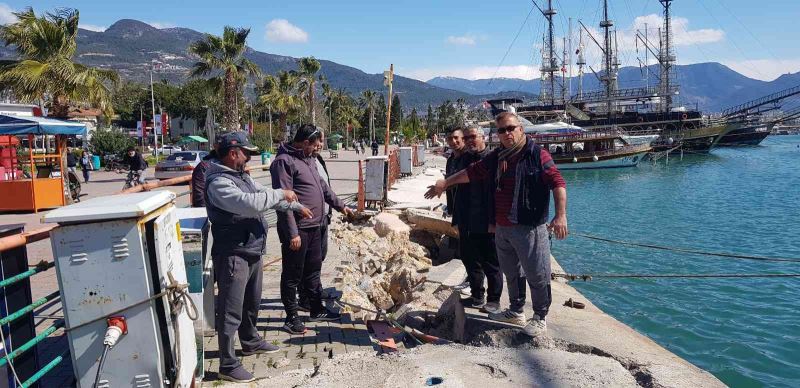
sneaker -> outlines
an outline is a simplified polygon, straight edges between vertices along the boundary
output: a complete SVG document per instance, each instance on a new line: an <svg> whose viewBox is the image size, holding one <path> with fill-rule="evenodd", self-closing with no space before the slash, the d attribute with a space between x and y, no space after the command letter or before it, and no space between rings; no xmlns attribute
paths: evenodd
<svg viewBox="0 0 800 388"><path fill-rule="evenodd" d="M308 313L310 312L310 305L308 302L304 303L300 302L302 303L298 303L297 310L298 311Z"/></svg>
<svg viewBox="0 0 800 388"><path fill-rule="evenodd" d="M299 316L295 315L287 318L283 327L288 333L297 335L306 333L306 328Z"/></svg>
<svg viewBox="0 0 800 388"><path fill-rule="evenodd" d="M547 325L545 319L541 318L541 320L538 315L534 315L534 316L523 329L526 334L532 337L537 337L542 336L546 333L547 329Z"/></svg>
<svg viewBox="0 0 800 388"><path fill-rule="evenodd" d="M513 311L509 309L504 310L499 312L493 313L489 313L488 316L491 320L494 320L500 322L508 323L520 326L524 326L526 323L526 318L524 313L518 313Z"/></svg>
<svg viewBox="0 0 800 388"><path fill-rule="evenodd" d="M246 371L242 365L230 371L224 372L220 370L218 375L220 379L237 383L246 383L251 382L255 380L254 376L250 372Z"/></svg>
<svg viewBox="0 0 800 388"><path fill-rule="evenodd" d="M466 308L473 308L478 309L482 308L485 304L485 300L483 299L473 297L469 297L467 298L461 299L461 304Z"/></svg>
<svg viewBox="0 0 800 388"><path fill-rule="evenodd" d="M242 349L242 354L246 356L257 354L263 354L276 353L281 349L279 347L269 343L263 340L255 349L249 350Z"/></svg>
<svg viewBox="0 0 800 388"><path fill-rule="evenodd" d="M463 282L455 286L453 286L453 289L458 290L462 290L466 289L470 287L470 285L469 281L465 279Z"/></svg>
<svg viewBox="0 0 800 388"><path fill-rule="evenodd" d="M341 318L341 314L327 310L328 309L322 309L324 310L316 314L311 314L310 321L314 322L327 321L333 321L337 320Z"/></svg>
<svg viewBox="0 0 800 388"><path fill-rule="evenodd" d="M500 312L501 311L500 304L497 302L487 302L484 306L480 308L480 311L486 313L493 313L495 314Z"/></svg>

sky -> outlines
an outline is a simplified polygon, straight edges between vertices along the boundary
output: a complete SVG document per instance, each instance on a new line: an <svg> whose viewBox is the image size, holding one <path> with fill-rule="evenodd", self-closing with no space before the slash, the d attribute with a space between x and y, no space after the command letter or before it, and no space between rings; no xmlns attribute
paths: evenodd
<svg viewBox="0 0 800 388"><path fill-rule="evenodd" d="M259 51L296 57L311 56L358 68L369 73L380 73L393 63L397 74L425 81L436 76L449 76L473 79L500 77L538 79L545 19L529 0L482 1L474 0L350 0L306 1L240 0L235 2L144 0L131 2L110 0L27 0L0 2L0 25L14 20L11 12L31 6L38 12L67 7L79 9L82 28L100 31L122 18L142 20L158 28L183 27L219 35L225 25L252 28L248 44ZM749 77L768 81L788 72L800 72L800 51L793 37L800 36L800 2L793 0L769 0L770 6L759 6L751 0L675 0L672 7L674 36L678 63L720 62ZM610 16L616 25L621 64L637 66L646 59L643 46L640 42L637 54L636 29L643 34L646 25L650 39L658 33L662 8L658 0L609 0ZM568 35L569 17L573 26L573 51L578 47L580 21L600 40L601 0L554 0L556 33L559 43ZM584 51L587 62L599 71L601 52L588 37L584 29ZM535 0L545 9L548 0Z"/></svg>

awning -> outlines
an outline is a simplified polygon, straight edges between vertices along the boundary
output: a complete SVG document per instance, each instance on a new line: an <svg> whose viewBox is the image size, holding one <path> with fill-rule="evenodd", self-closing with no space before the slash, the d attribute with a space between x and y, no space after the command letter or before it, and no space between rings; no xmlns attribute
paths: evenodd
<svg viewBox="0 0 800 388"><path fill-rule="evenodd" d="M85 135L87 130L85 124L82 123L35 116L27 117L8 115L0 115L0 135L25 135L29 134L40 135Z"/></svg>
<svg viewBox="0 0 800 388"><path fill-rule="evenodd" d="M179 144L194 143L192 142L201 143L208 143L208 140L200 136L196 136L192 135L191 136L187 136L182 138L178 143Z"/></svg>

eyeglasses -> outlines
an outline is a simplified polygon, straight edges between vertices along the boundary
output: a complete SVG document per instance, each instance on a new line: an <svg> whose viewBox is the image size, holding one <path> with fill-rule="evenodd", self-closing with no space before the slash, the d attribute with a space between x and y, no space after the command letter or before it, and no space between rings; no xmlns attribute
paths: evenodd
<svg viewBox="0 0 800 388"><path fill-rule="evenodd" d="M504 134L507 132L512 132L518 128L520 126L518 125L508 125L510 126L502 127L498 128L497 131L498 134Z"/></svg>
<svg viewBox="0 0 800 388"><path fill-rule="evenodd" d="M477 138L477 135L466 135L465 137L464 135L464 140L473 140Z"/></svg>

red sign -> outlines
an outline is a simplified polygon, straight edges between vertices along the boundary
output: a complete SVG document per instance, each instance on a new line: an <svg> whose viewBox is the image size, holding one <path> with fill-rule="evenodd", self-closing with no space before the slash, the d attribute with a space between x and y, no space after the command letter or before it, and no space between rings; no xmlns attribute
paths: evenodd
<svg viewBox="0 0 800 388"><path fill-rule="evenodd" d="M167 113L163 113L161 118L162 134L163 138L168 136L169 122L169 118Z"/></svg>

